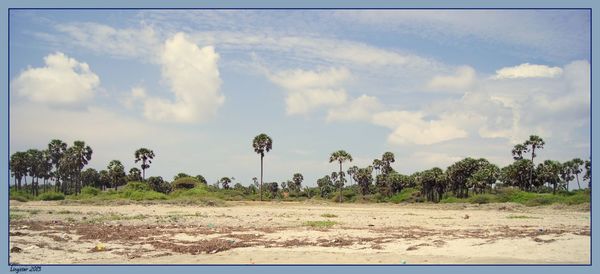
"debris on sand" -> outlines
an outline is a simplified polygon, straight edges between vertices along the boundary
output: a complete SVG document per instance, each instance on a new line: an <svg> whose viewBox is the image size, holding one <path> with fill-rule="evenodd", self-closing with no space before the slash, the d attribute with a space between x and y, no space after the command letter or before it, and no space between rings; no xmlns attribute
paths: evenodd
<svg viewBox="0 0 600 274"><path fill-rule="evenodd" d="M92 251L96 252L100 252L105 251L107 250L105 245L102 243L98 243L93 249L92 247Z"/></svg>
<svg viewBox="0 0 600 274"><path fill-rule="evenodd" d="M532 239L536 242L543 243L550 243L556 241L556 239L550 239L546 240L536 237Z"/></svg>
<svg viewBox="0 0 600 274"><path fill-rule="evenodd" d="M467 214L465 214L463 218L464 219L468 219L471 217Z"/></svg>
<svg viewBox="0 0 600 274"><path fill-rule="evenodd" d="M16 247L12 247L10 250L11 253L18 253L22 252L22 249L18 247L14 246Z"/></svg>

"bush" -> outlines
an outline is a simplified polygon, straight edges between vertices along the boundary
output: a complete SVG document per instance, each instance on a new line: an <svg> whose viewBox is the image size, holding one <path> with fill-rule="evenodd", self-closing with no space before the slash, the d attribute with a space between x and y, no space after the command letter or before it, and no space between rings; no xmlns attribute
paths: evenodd
<svg viewBox="0 0 600 274"><path fill-rule="evenodd" d="M121 197L128 199L137 201L148 200L166 200L167 196L164 194L149 190L150 191L148 191L126 190L121 193Z"/></svg>
<svg viewBox="0 0 600 274"><path fill-rule="evenodd" d="M98 195L100 193L100 189L94 187L86 186L81 189L81 193L85 195L94 196Z"/></svg>
<svg viewBox="0 0 600 274"><path fill-rule="evenodd" d="M147 179L150 188L154 191L166 194L170 193L172 191L172 187L171 186L168 182L164 181L162 177L160 176L154 176Z"/></svg>
<svg viewBox="0 0 600 274"><path fill-rule="evenodd" d="M172 186L174 190L181 189L190 189L194 188L199 185L201 185L201 182L197 179L193 177L183 177L185 178L180 178L176 180L172 183Z"/></svg>
<svg viewBox="0 0 600 274"><path fill-rule="evenodd" d="M10 189L9 196L11 197L8 199L12 200L16 200L21 202L25 202L31 200L35 199L34 198L31 194L27 192L22 190L18 191L14 189Z"/></svg>
<svg viewBox="0 0 600 274"><path fill-rule="evenodd" d="M173 198L189 197L200 196L207 196L209 193L206 188L202 185L199 186L191 189L182 189L176 190L170 193L169 196Z"/></svg>
<svg viewBox="0 0 600 274"><path fill-rule="evenodd" d="M122 190L125 191L149 191L151 190L148 184L144 182L128 182Z"/></svg>
<svg viewBox="0 0 600 274"><path fill-rule="evenodd" d="M394 203L409 202L416 202L417 198L421 195L417 189L412 188L408 188L406 189L405 189L399 193L392 196L389 200Z"/></svg>
<svg viewBox="0 0 600 274"><path fill-rule="evenodd" d="M46 193L42 193L39 197L40 200L48 201L59 200L64 200L65 198L65 197L62 193L52 192L44 192Z"/></svg>

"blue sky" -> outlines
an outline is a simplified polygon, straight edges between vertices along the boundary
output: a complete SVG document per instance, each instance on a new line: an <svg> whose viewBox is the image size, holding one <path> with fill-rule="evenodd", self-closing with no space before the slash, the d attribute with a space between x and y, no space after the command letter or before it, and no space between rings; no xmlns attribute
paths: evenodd
<svg viewBox="0 0 600 274"><path fill-rule="evenodd" d="M274 148L265 158L265 181L289 180L296 171L304 174L307 186L337 167L327 162L330 152L343 148L355 157L352 165L367 166L387 150L396 154L395 169L404 174L436 166L443 168L464 157L484 157L501 166L511 163L510 148L535 133L543 137L547 144L538 159L565 160L590 157L589 11L579 10L163 10L12 10L10 15L11 153L33 147L44 148L51 138L59 138L69 143L82 138L95 150L90 166L102 170L112 158L121 160L128 169L134 166L133 153L139 146L153 149L158 156L146 174L171 179L175 173L203 174L211 183L226 175L246 185L259 175L259 156L252 151L251 139L263 131L274 139Z"/></svg>

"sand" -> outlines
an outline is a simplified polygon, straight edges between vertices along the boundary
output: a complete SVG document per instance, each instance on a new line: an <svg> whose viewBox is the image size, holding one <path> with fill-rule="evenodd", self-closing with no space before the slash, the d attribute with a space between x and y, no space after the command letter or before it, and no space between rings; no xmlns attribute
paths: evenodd
<svg viewBox="0 0 600 274"><path fill-rule="evenodd" d="M583 206L568 207L563 206L526 207L514 204L467 205L463 204L356 204L274 202L232 202L223 207L208 207L185 205L153 204L103 205L63 204L59 202L32 202L22 203L11 200L10 247L10 262L20 264L590 264L590 212Z"/></svg>

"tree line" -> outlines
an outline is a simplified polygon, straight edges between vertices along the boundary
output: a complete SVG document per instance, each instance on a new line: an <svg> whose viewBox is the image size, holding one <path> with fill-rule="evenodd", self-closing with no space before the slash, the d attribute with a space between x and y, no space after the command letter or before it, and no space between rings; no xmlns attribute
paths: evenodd
<svg viewBox="0 0 600 274"><path fill-rule="evenodd" d="M135 181L146 182L153 191L168 193L180 186L174 185L178 181L183 188L191 188L198 182L214 189L233 189L246 194L258 194L261 201L265 192L272 198L284 195L329 198L337 192L337 200L343 203L344 196L343 191L351 191L363 197L374 194L384 197L392 197L407 188L417 189L422 197L428 201L439 202L446 194L459 198L465 198L472 194L488 193L493 187L506 186L526 191L549 192L555 193L560 190L568 190L569 183L575 181L581 190L580 176L583 181L587 181L587 187L591 190L591 161L577 158L562 163L554 160L546 160L536 165L534 161L540 150L544 149L545 143L541 137L534 135L521 144L515 145L512 150L513 163L501 168L483 158L477 159L468 157L450 165L444 170L437 167L407 175L398 172L391 166L395 161L395 155L391 152L386 152L366 167L351 166L344 170L344 164L353 161L352 155L344 150L333 151L329 157L329 163L335 163L336 168L330 173L318 179L315 187L302 186L305 177L299 172L294 173L288 181L263 183L265 154L273 149L273 139L263 132L252 139L252 147L261 159L260 180L254 176L253 183L246 187L239 183L232 185L235 177L223 177L210 186L202 175L191 176L185 173L176 174L171 184L159 176L146 178L145 174L155 156L154 151L146 148L140 148L133 153L135 163L140 163L140 168L132 167L127 174L123 165L119 160L111 160L105 169L98 171L92 168L84 169L92 157L93 150L82 141L76 141L70 146L58 139L52 140L44 150L32 149L16 152L10 156L10 169L16 190L26 190L35 195L39 194L41 178L43 191L53 190L65 194L80 194L82 187L90 186L105 190L109 188L117 189L128 182ZM196 180L192 183L181 179L190 177ZM28 185L27 177L31 178ZM349 179L351 184L347 185Z"/></svg>

